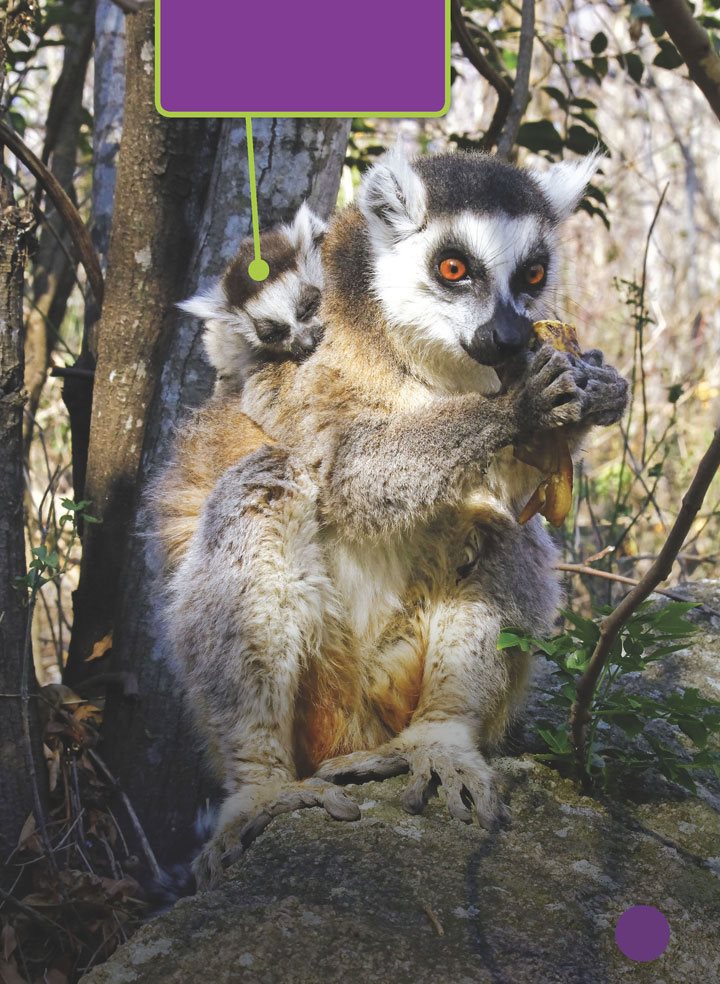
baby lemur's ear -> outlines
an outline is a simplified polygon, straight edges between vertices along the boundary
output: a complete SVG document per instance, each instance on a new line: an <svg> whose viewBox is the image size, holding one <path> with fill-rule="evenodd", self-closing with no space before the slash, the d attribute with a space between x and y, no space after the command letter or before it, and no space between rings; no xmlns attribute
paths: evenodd
<svg viewBox="0 0 720 984"><path fill-rule="evenodd" d="M362 183L358 198L358 206L368 220L371 230L393 241L403 239L422 228L426 212L426 194L423 182L405 155L400 145L396 144L394 148L369 170Z"/></svg>
<svg viewBox="0 0 720 984"><path fill-rule="evenodd" d="M307 254L318 248L323 240L327 227L326 223L310 209L307 203L302 203L291 224L284 227L284 231L294 248L300 252Z"/></svg>
<svg viewBox="0 0 720 984"><path fill-rule="evenodd" d="M547 171L541 172L531 171L532 176L541 188L556 214L558 222L565 220L577 207L588 184L600 165L602 154L597 150L579 161L563 161L552 165Z"/></svg>
<svg viewBox="0 0 720 984"><path fill-rule="evenodd" d="M194 296L182 302L178 303L177 307L186 312L202 320L217 320L227 314L227 300L220 282L209 289Z"/></svg>

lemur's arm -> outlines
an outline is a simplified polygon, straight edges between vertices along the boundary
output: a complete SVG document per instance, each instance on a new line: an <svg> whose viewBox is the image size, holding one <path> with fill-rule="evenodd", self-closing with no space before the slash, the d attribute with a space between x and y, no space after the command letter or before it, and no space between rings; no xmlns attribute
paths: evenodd
<svg viewBox="0 0 720 984"><path fill-rule="evenodd" d="M440 505L458 501L470 482L483 476L499 449L545 430L583 423L604 414L606 421L621 414L626 401L626 384L610 366L573 365L566 356L545 345L532 359L525 374L504 393L490 398L475 394L438 398L420 410L388 415L373 410L356 416L335 442L334 452L325 463L321 501L330 516L342 516L348 528L362 535L385 534L408 525Z"/></svg>

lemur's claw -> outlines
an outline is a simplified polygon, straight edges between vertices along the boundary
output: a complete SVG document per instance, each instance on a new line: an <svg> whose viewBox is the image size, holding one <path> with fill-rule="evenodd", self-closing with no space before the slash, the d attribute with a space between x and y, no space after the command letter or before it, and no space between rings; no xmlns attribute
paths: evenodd
<svg viewBox="0 0 720 984"><path fill-rule="evenodd" d="M221 879L224 869L234 864L276 817L296 810L321 806L334 820L352 821L360 819L360 807L342 790L334 785L314 777L273 788L269 793L264 787L259 787L255 801L248 807L248 788L242 792L244 808L235 814L225 806L226 816L221 826L196 859L193 865L198 890L206 890L215 887Z"/></svg>

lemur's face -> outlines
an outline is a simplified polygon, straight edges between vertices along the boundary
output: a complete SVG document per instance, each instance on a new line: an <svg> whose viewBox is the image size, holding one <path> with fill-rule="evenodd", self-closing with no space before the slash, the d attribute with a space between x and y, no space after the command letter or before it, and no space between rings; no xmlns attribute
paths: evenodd
<svg viewBox="0 0 720 984"><path fill-rule="evenodd" d="M493 158L460 153L419 159L412 166L396 152L372 169L364 183L359 202L368 224L373 270L373 287L388 319L411 350L414 360L436 367L470 359L487 367L500 366L528 345L534 320L549 314L549 294L558 282L557 227L575 206L597 164L594 158L577 165L557 165L544 175L520 171Z"/></svg>
<svg viewBox="0 0 720 984"><path fill-rule="evenodd" d="M221 280L208 291L182 304L181 308L207 321L206 347L211 362L220 375L229 375L242 368L243 359L253 352L266 356L285 357L300 361L313 351L322 337L324 327L320 315L321 294L323 282L320 248L326 226L304 204L291 224L261 235L261 253L271 271L266 281L256 282L249 276L248 267L254 256L253 241L249 239L243 242Z"/></svg>

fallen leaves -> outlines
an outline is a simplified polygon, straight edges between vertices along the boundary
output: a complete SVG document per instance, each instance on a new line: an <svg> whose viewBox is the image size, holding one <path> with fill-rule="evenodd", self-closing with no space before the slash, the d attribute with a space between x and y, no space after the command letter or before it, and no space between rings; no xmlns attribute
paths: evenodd
<svg viewBox="0 0 720 984"><path fill-rule="evenodd" d="M15 881L0 897L0 984L70 984L97 962L106 959L139 923L147 907L143 891L131 872L139 871L139 860L130 850L109 804L116 791L114 778L96 767L94 746L98 743L103 701L90 702L65 685L52 685L41 688L38 694L43 726L43 752L47 769L50 806L45 821L53 858L47 856L34 814L30 814L23 825L16 847L4 868Z"/></svg>

